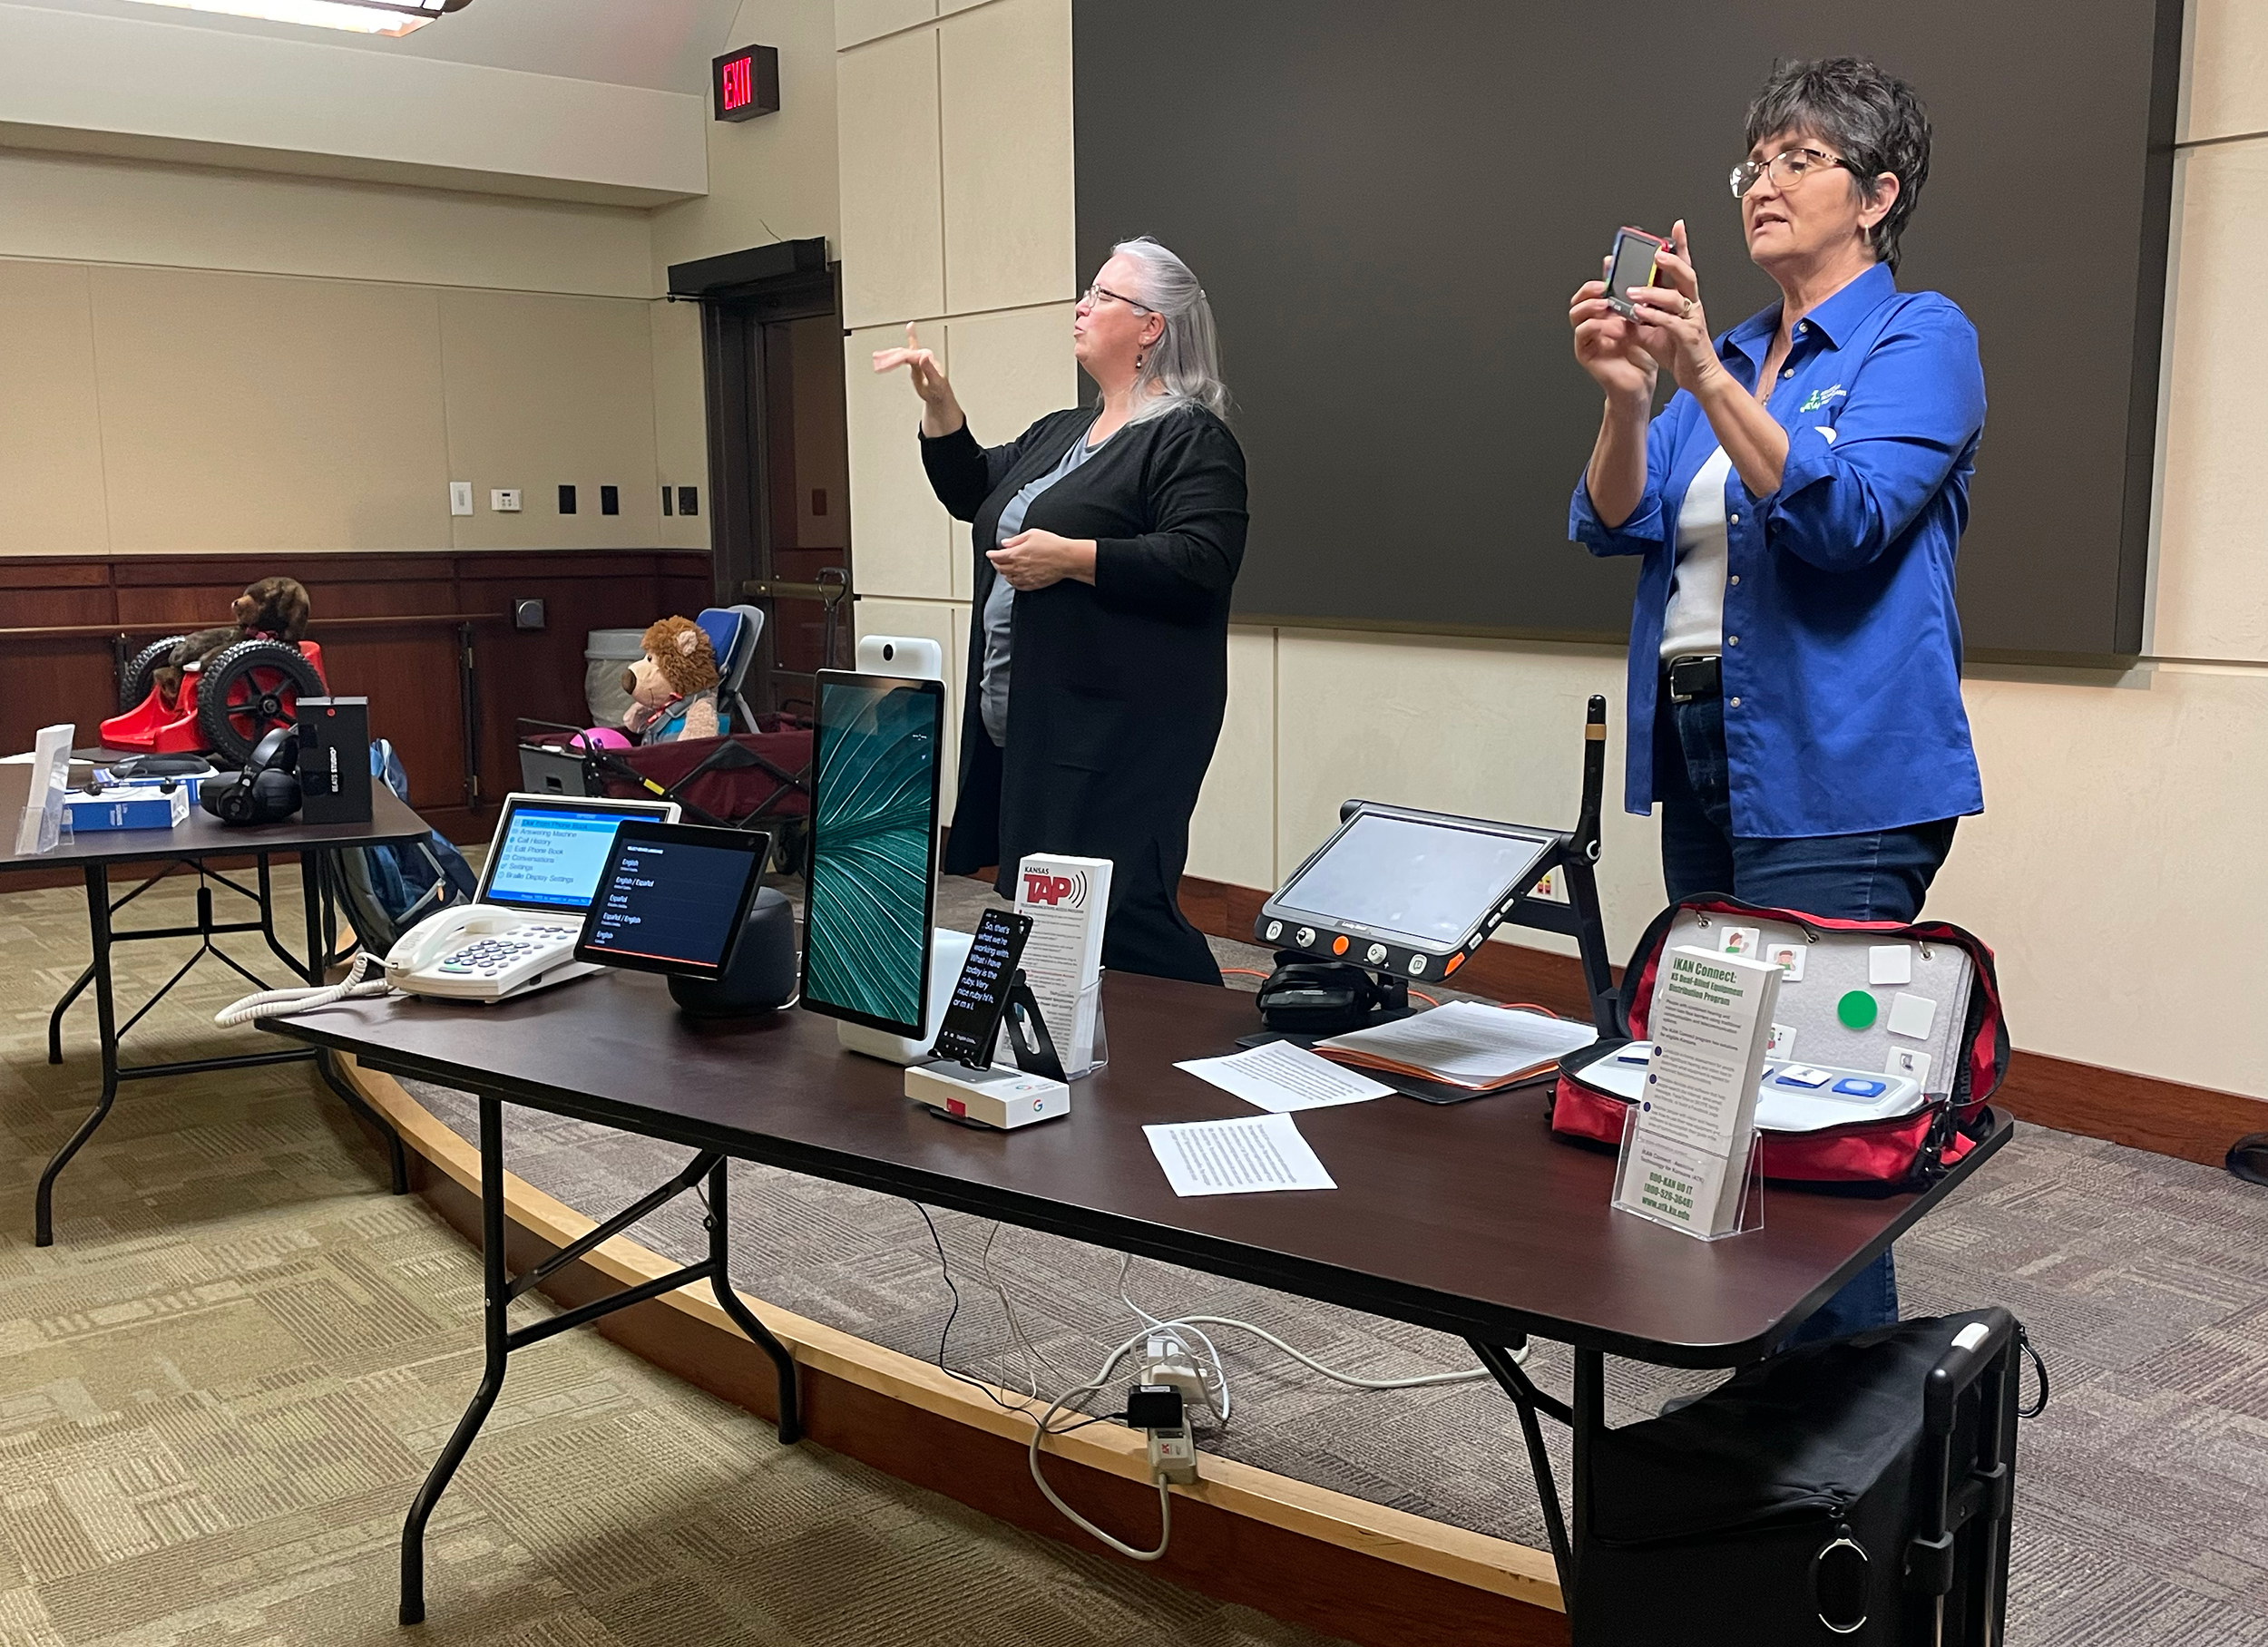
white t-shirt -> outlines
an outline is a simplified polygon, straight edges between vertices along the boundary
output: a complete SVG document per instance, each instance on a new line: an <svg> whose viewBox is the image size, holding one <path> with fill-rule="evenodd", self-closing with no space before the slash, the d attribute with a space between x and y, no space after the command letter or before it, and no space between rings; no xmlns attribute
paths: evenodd
<svg viewBox="0 0 2268 1647"><path fill-rule="evenodd" d="M1710 454L1688 487L1677 520L1673 584L1664 620L1659 656L1665 663L1683 655L1716 655L1723 649L1723 616L1728 567L1725 487L1732 466L1721 445Z"/></svg>

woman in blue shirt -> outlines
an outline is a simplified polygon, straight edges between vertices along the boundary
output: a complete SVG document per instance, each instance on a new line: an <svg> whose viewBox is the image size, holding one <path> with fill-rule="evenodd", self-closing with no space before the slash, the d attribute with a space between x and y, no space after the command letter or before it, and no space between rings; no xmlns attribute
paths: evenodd
<svg viewBox="0 0 2268 1647"><path fill-rule="evenodd" d="M1731 175L1750 256L1780 287L1784 299L1713 341L1681 220L1653 286L1630 289L1631 318L1610 307L1598 280L1579 288L1570 308L1576 356L1606 395L1601 429L1570 512L1570 535L1599 555L1642 555L1629 649L1627 809L1642 814L1661 803L1664 880L1672 901L1710 890L1826 917L1914 919L1961 816L1982 810L1980 785L1961 697L1953 564L1986 404L1974 328L1942 295L1895 288L1899 240L1928 173L1931 126L1911 89L1865 61L1840 59L1783 66L1747 111L1748 156ZM1797 1339L1834 1336L1896 1320L1895 1278L1887 1253L1808 1321ZM1659 416L1649 416L1656 381L1666 368L1679 388Z"/></svg>

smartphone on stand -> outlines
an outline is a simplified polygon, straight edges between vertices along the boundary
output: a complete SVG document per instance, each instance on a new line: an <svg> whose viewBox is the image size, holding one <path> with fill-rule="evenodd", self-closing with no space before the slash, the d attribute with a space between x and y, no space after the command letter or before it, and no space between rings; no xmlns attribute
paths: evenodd
<svg viewBox="0 0 2268 1647"><path fill-rule="evenodd" d="M991 1067L1009 992L1033 923L1030 916L1009 911L988 908L982 914L967 958L943 1016L931 1054L980 1070Z"/></svg>

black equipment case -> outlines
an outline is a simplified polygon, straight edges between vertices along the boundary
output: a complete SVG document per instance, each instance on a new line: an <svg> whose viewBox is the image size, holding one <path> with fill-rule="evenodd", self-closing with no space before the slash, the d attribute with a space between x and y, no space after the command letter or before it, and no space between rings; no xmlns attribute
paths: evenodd
<svg viewBox="0 0 2268 1647"><path fill-rule="evenodd" d="M1843 1642L1869 1647L1992 1647L2000 1641L2006 1598L2022 1328L2002 1309L1925 1320L1787 1351L1745 1370L1719 1389L1667 1416L1603 1434L1597 1442L1572 1614L1575 1647L1675 1641L1681 1647L1778 1647Z"/></svg>

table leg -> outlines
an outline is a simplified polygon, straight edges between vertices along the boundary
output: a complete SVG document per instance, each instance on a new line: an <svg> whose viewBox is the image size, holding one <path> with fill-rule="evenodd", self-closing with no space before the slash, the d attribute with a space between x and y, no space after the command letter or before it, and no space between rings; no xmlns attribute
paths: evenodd
<svg viewBox="0 0 2268 1647"><path fill-rule="evenodd" d="M1565 1605L1571 1617L1584 1544L1596 1440L1605 1431L1603 1353L1594 1350L1574 1350L1573 1400L1563 1404L1538 1389L1505 1348L1468 1340L1484 1365L1514 1404L1522 1429ZM1574 1441L1569 1507L1564 1514L1540 1425L1542 1415L1569 1425Z"/></svg>
<svg viewBox="0 0 2268 1647"><path fill-rule="evenodd" d="M425 1616L424 1581L424 1534L432 1512L477 1435L501 1391L507 1362L506 1313L512 1294L505 1271L503 1165L500 1100L485 1093L479 1097L485 1360L482 1381L416 1496L402 1529L398 1622L405 1626L422 1623Z"/></svg>
<svg viewBox="0 0 2268 1647"><path fill-rule="evenodd" d="M738 1295L729 1278L728 1184L728 1162L719 1159L709 1173L706 1224L709 1233L711 1286L720 1306L751 1340L765 1350L775 1365L777 1382L777 1438L784 1445L797 1443L802 1436L796 1369L791 1355Z"/></svg>
<svg viewBox="0 0 2268 1647"><path fill-rule="evenodd" d="M61 1033L64 1017L71 1006L93 980L94 971L91 963L58 1000L51 1013L48 1035L48 1063L59 1066L63 1061Z"/></svg>
<svg viewBox="0 0 2268 1647"><path fill-rule="evenodd" d="M95 1108L48 1163L35 1191L35 1245L42 1247L53 1245L53 1187L60 1172L101 1125L114 1102L119 1084L118 1047L111 964L112 934L106 865L92 862L84 866L92 956L89 970L95 993L103 1076L102 1096Z"/></svg>

